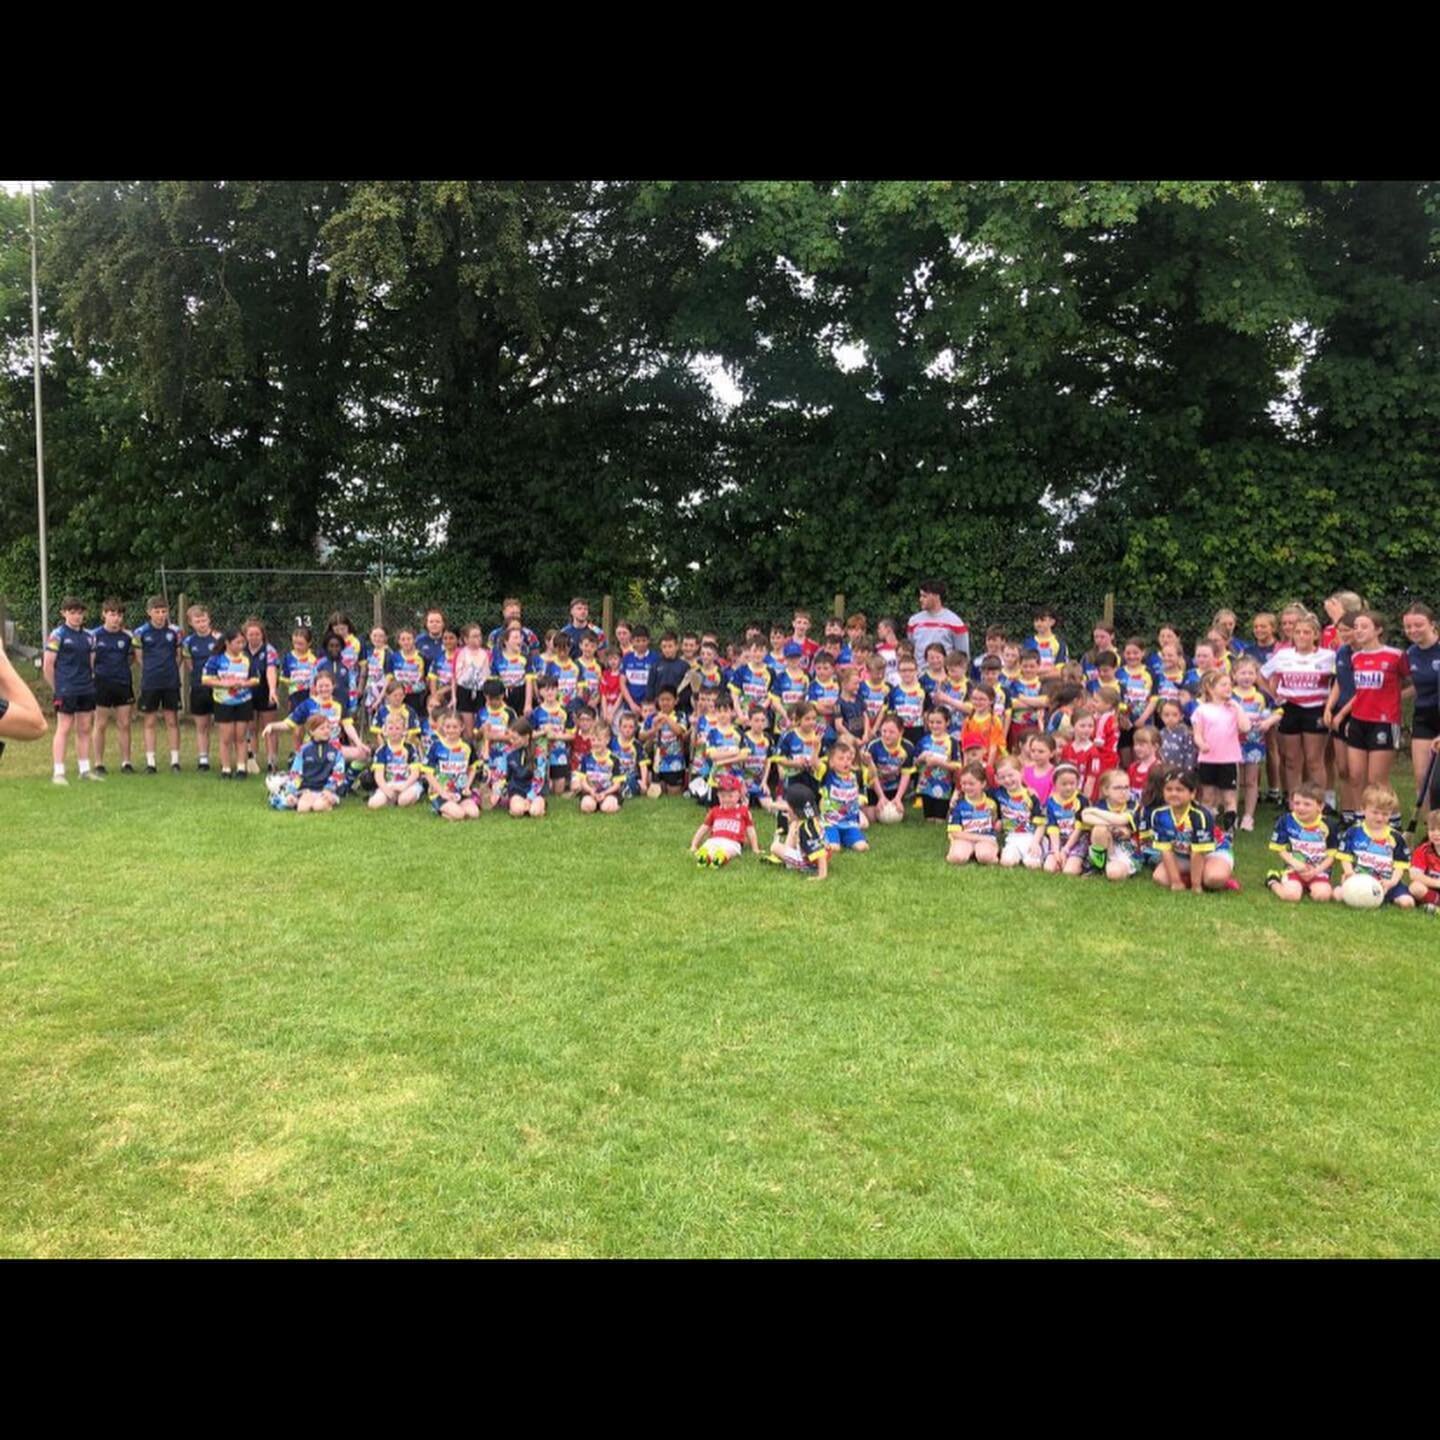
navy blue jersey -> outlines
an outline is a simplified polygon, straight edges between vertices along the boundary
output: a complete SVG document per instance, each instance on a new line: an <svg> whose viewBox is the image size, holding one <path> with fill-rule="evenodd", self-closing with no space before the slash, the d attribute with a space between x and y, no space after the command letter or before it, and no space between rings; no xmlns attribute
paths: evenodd
<svg viewBox="0 0 1440 1440"><path fill-rule="evenodd" d="M566 635L570 641L571 656L578 657L581 652L580 645L582 636L588 633L596 640L597 650L605 647L606 639L604 632L598 627L591 624L576 626L573 622L563 627L558 633Z"/></svg>
<svg viewBox="0 0 1440 1440"><path fill-rule="evenodd" d="M431 636L427 630L415 638L415 649L426 659L427 673L434 668L444 652L443 636Z"/></svg>
<svg viewBox="0 0 1440 1440"><path fill-rule="evenodd" d="M326 656L317 661L315 675L323 673L331 675L333 682L333 697L347 714L351 708L350 678L348 668L343 658L337 662Z"/></svg>
<svg viewBox="0 0 1440 1440"><path fill-rule="evenodd" d="M521 625L521 648L528 655L537 653L541 646L541 641L534 631ZM486 641L486 645L493 655L499 655L503 648L503 638L508 625L501 625L492 630Z"/></svg>
<svg viewBox="0 0 1440 1440"><path fill-rule="evenodd" d="M1415 690L1415 708L1420 709L1432 709L1440 707L1440 641L1436 644L1423 648L1415 644L1410 645L1405 652L1408 661Z"/></svg>
<svg viewBox="0 0 1440 1440"><path fill-rule="evenodd" d="M323 745L310 740L296 752L290 768L292 775L297 776L300 790L315 791L336 790L344 779L345 761L339 748L332 741Z"/></svg>
<svg viewBox="0 0 1440 1440"><path fill-rule="evenodd" d="M1353 661L1353 647L1347 644L1339 646L1335 652L1335 679L1338 689L1338 698L1334 707L1337 711L1354 698L1356 685Z"/></svg>
<svg viewBox="0 0 1440 1440"><path fill-rule="evenodd" d="M191 675L190 680L192 691L202 691L201 681L207 663L211 657L225 650L225 640L213 631L205 636L193 632L182 640L182 650L191 662Z"/></svg>
<svg viewBox="0 0 1440 1440"><path fill-rule="evenodd" d="M96 642L94 674L96 679L115 685L124 685L131 679L134 642L131 632L123 628L112 632L101 626L90 631Z"/></svg>
<svg viewBox="0 0 1440 1440"><path fill-rule="evenodd" d="M659 690L666 687L676 689L678 704L688 705L688 691L682 696L679 687L688 674L690 666L685 660L677 655L674 659L659 658L651 667L647 684L647 698L653 702L657 699Z"/></svg>
<svg viewBox="0 0 1440 1440"><path fill-rule="evenodd" d="M134 641L141 654L141 689L145 692L180 688L180 671L177 657L181 638L179 630L173 624L158 628L147 620L134 631Z"/></svg>
<svg viewBox="0 0 1440 1440"><path fill-rule="evenodd" d="M865 701L858 696L852 699L847 699L842 696L838 701L837 718L847 733L858 740L863 734L867 720L867 709Z"/></svg>
<svg viewBox="0 0 1440 1440"><path fill-rule="evenodd" d="M63 624L53 630L47 641L47 650L56 657L54 669L55 682L54 689L57 696L69 698L95 694L95 687L92 662L97 645L92 631Z"/></svg>
<svg viewBox="0 0 1440 1440"><path fill-rule="evenodd" d="M543 793L546 776L537 767L528 750L522 746L511 749L505 760L505 788L507 798L535 799Z"/></svg>

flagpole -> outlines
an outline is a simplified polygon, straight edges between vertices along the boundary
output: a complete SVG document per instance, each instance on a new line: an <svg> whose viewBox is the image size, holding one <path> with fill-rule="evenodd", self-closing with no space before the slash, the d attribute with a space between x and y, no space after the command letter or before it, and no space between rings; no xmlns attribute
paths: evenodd
<svg viewBox="0 0 1440 1440"><path fill-rule="evenodd" d="M34 368L35 422L39 555L39 568L41 611L40 646L44 646L48 632L48 547L43 447L41 344L38 292L38 232L36 220L35 188L33 180L28 183L31 237L32 329Z"/></svg>

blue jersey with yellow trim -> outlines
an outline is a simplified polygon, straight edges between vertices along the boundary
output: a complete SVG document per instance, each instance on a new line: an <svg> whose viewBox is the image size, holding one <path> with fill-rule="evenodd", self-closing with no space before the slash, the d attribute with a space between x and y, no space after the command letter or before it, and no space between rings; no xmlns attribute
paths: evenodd
<svg viewBox="0 0 1440 1440"><path fill-rule="evenodd" d="M658 776L683 776L686 759L685 747L688 731L677 711L667 715L656 712L646 718L643 731L646 741L652 748L654 774Z"/></svg>
<svg viewBox="0 0 1440 1440"><path fill-rule="evenodd" d="M544 674L555 679L557 684L557 694L560 704L567 707L575 700L581 676L580 669L574 661L567 660L562 662L557 660L549 663Z"/></svg>
<svg viewBox="0 0 1440 1440"><path fill-rule="evenodd" d="M601 795L612 786L617 778L617 763L615 755L608 749L604 751L593 750L582 758L579 769L596 795Z"/></svg>
<svg viewBox="0 0 1440 1440"><path fill-rule="evenodd" d="M798 729L790 729L781 736L777 744L777 755L790 760L795 760L805 758L818 759L823 745L823 737L817 729L810 740L806 740ZM790 773L806 773L802 771Z"/></svg>
<svg viewBox="0 0 1440 1440"><path fill-rule="evenodd" d="M1045 829L1053 847L1063 847L1072 839L1079 824L1079 817L1085 801L1078 792L1067 802L1053 792L1045 804Z"/></svg>
<svg viewBox="0 0 1440 1440"><path fill-rule="evenodd" d="M559 704L554 709L539 705L530 712L529 719L538 743L543 739L547 766L563 766L569 763L569 740L574 736L569 724L567 711Z"/></svg>
<svg viewBox="0 0 1440 1440"><path fill-rule="evenodd" d="M225 650L208 657L203 667L201 675L219 678L226 682L223 687L207 687L213 695L215 706L223 708L235 708L249 703L253 697L249 656L232 657Z"/></svg>
<svg viewBox="0 0 1440 1440"><path fill-rule="evenodd" d="M914 761L918 775L917 792L922 796L937 799L948 799L954 791L953 772L940 766L934 762L950 762L959 758L956 739L948 733L939 737L927 732L914 750Z"/></svg>
<svg viewBox="0 0 1440 1440"><path fill-rule="evenodd" d="M911 690L902 683L892 687L889 699L889 709L895 713L900 720L903 728L913 729L921 726L926 705L926 695L922 686L918 683Z"/></svg>
<svg viewBox="0 0 1440 1440"><path fill-rule="evenodd" d="M1357 873L1369 874L1388 888L1408 868L1409 850L1403 834L1392 825L1387 825L1378 832L1373 832L1365 821L1348 827L1340 841L1339 854L1348 858Z"/></svg>
<svg viewBox="0 0 1440 1440"><path fill-rule="evenodd" d="M947 821L948 830L952 836L962 835L966 838L973 839L987 838L998 839L999 831L998 810L994 800L987 794L973 802L958 789L949 809Z"/></svg>
<svg viewBox="0 0 1440 1440"><path fill-rule="evenodd" d="M999 785L988 792L996 807L1002 834L1007 838L1012 835L1031 836L1037 834L1044 828L1045 812L1033 791L1023 785L1018 792L1012 792Z"/></svg>
<svg viewBox="0 0 1440 1440"><path fill-rule="evenodd" d="M1174 807L1165 805L1155 807L1150 814L1150 831L1155 849L1163 854L1170 851L1180 858L1209 853L1215 850L1215 819L1213 813L1204 806L1192 804L1177 813Z"/></svg>
<svg viewBox="0 0 1440 1440"><path fill-rule="evenodd" d="M311 688L319 658L311 652L301 655L292 650L284 655L279 666L279 676L287 681L291 692L308 692Z"/></svg>
<svg viewBox="0 0 1440 1440"><path fill-rule="evenodd" d="M757 737L747 730L742 741L744 754L738 768L745 779L749 796L757 799L766 793L766 784L773 747L767 737Z"/></svg>
<svg viewBox="0 0 1440 1440"><path fill-rule="evenodd" d="M1323 868L1328 871L1338 854L1339 838L1335 825L1322 816L1310 825L1303 824L1291 813L1285 812L1278 818L1268 847L1282 856L1291 855L1299 857L1307 866Z"/></svg>
<svg viewBox="0 0 1440 1440"><path fill-rule="evenodd" d="M432 790L440 799L455 800L463 798L469 793L471 776L475 763L470 745L462 739L452 746L440 737L434 737L424 762L424 769Z"/></svg>
<svg viewBox="0 0 1440 1440"><path fill-rule="evenodd" d="M783 669L776 673L772 686L772 692L787 711L808 697L811 677L803 671L797 675L792 673L787 669Z"/></svg>
<svg viewBox="0 0 1440 1440"><path fill-rule="evenodd" d="M867 719L873 722L887 710L889 703L890 688L889 684L871 685L867 679L860 684L860 698L863 703Z"/></svg>
<svg viewBox="0 0 1440 1440"><path fill-rule="evenodd" d="M423 778L424 761L419 747L407 741L402 741L398 747L393 747L387 742L381 744L373 753L371 767L377 778L393 785L405 785Z"/></svg>
<svg viewBox="0 0 1440 1440"><path fill-rule="evenodd" d="M330 720L332 727L332 742L341 743L341 726L344 716L342 705L332 697L329 701L322 701L312 695L299 703L283 723L298 731L303 731L308 721L312 716L321 715Z"/></svg>
<svg viewBox="0 0 1440 1440"><path fill-rule="evenodd" d="M1120 686L1123 704L1130 715L1138 717L1149 703L1156 687L1155 676L1143 664L1136 669L1124 665L1116 673L1116 683Z"/></svg>
<svg viewBox="0 0 1440 1440"><path fill-rule="evenodd" d="M406 740L423 742L421 749L427 749L431 736L427 717L422 716L411 706L402 702L401 706L392 708L383 702L373 714L370 728L375 735L383 737L391 713L401 713L405 720L405 730Z"/></svg>
<svg viewBox="0 0 1440 1440"><path fill-rule="evenodd" d="M877 737L864 748L864 759L876 784L882 791L891 792L897 788L903 776L914 772L916 765L915 751L909 742L902 740L897 750L888 750L883 739Z"/></svg>
<svg viewBox="0 0 1440 1440"><path fill-rule="evenodd" d="M820 810L822 823L827 826L846 827L858 827L860 823L861 779L853 767L849 774L843 775L823 764L817 776L820 793Z"/></svg>
<svg viewBox="0 0 1440 1440"><path fill-rule="evenodd" d="M423 694L427 688L425 682L428 671L427 663L420 651L416 650L407 655L399 651L388 651L385 662L387 674L404 685L407 696Z"/></svg>
<svg viewBox="0 0 1440 1440"><path fill-rule="evenodd" d="M527 679L539 669L542 674L547 667L538 667L528 654L508 655L502 652L492 661L492 677L498 680L508 690L514 690L524 686Z"/></svg>
<svg viewBox="0 0 1440 1440"><path fill-rule="evenodd" d="M1038 636L1031 636L1030 647L1035 649L1040 658L1041 665L1062 666L1067 663L1069 656L1068 649L1063 639L1054 633L1046 640Z"/></svg>
<svg viewBox="0 0 1440 1440"><path fill-rule="evenodd" d="M634 741L624 743L617 735L610 740L609 750L614 759L617 774L623 779L626 795L639 794L641 782L640 768L642 757L639 747Z"/></svg>

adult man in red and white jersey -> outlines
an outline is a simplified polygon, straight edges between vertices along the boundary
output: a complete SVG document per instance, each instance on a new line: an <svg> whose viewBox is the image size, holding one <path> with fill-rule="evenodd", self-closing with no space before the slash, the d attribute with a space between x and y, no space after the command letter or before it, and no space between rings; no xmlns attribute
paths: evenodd
<svg viewBox="0 0 1440 1440"><path fill-rule="evenodd" d="M919 585L920 610L910 617L907 626L907 636L913 645L917 658L924 656L927 646L938 643L943 646L947 654L956 650L968 658L970 651L969 632L965 622L956 614L943 606L946 591L943 582L928 579Z"/></svg>

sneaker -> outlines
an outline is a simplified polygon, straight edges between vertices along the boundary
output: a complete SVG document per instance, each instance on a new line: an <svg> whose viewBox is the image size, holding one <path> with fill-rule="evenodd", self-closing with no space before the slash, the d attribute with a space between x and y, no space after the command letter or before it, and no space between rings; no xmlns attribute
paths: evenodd
<svg viewBox="0 0 1440 1440"><path fill-rule="evenodd" d="M146 764L145 774L152 776L158 773L156 765Z"/></svg>
<svg viewBox="0 0 1440 1440"><path fill-rule="evenodd" d="M131 762L127 761L122 763L121 770L123 774L135 774L134 766Z"/></svg>
<svg viewBox="0 0 1440 1440"><path fill-rule="evenodd" d="M1254 828L1254 816L1248 814L1241 818L1239 827L1241 831L1248 832L1253 832Z"/></svg>
<svg viewBox="0 0 1440 1440"><path fill-rule="evenodd" d="M68 786L69 782L64 774L52 775L52 784L59 786Z"/></svg>
<svg viewBox="0 0 1440 1440"><path fill-rule="evenodd" d="M102 774L94 770L89 770L80 773L79 780L86 781L104 783L106 777Z"/></svg>
<svg viewBox="0 0 1440 1440"><path fill-rule="evenodd" d="M93 772L96 776L104 778L108 773L104 765L96 765L93 770Z"/></svg>
<svg viewBox="0 0 1440 1440"><path fill-rule="evenodd" d="M197 770L203 773L210 771L210 765L208 759L202 757L197 762Z"/></svg>
<svg viewBox="0 0 1440 1440"><path fill-rule="evenodd" d="M276 767L273 762L267 762L266 771L267 776L273 775L277 773Z"/></svg>
<svg viewBox="0 0 1440 1440"><path fill-rule="evenodd" d="M171 769L172 773L178 774L182 773L182 767L177 761L171 764Z"/></svg>

